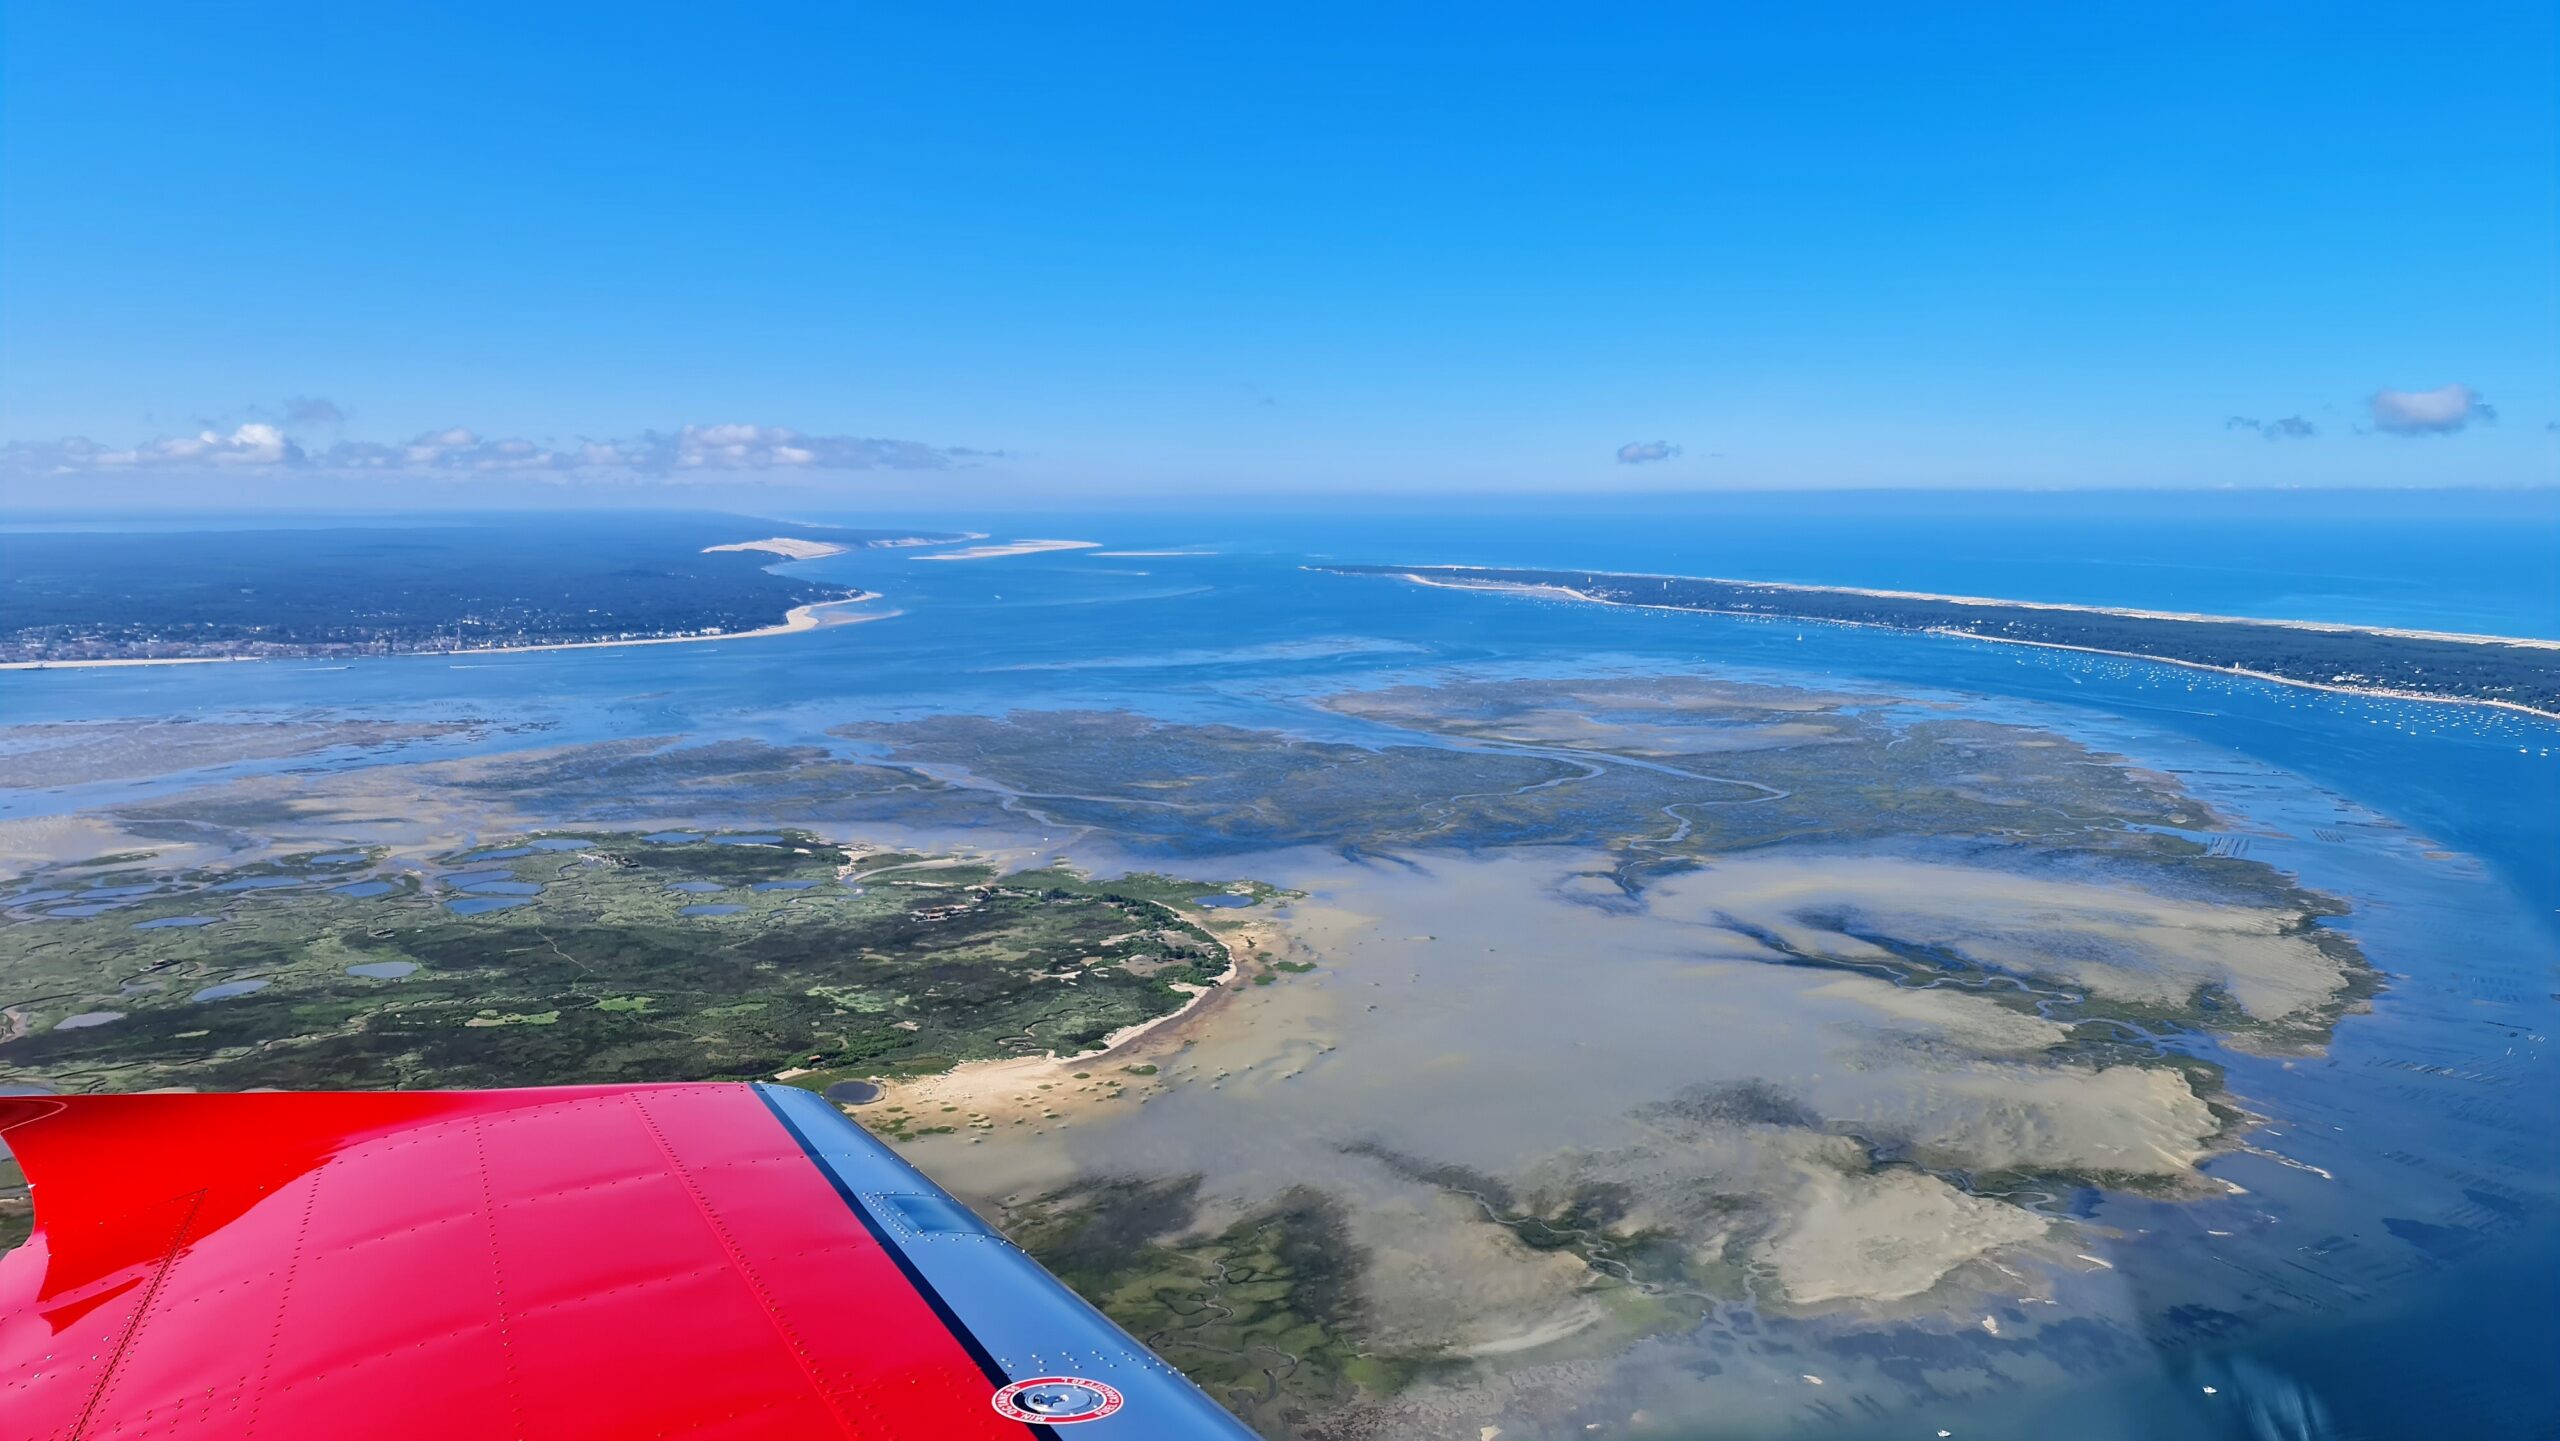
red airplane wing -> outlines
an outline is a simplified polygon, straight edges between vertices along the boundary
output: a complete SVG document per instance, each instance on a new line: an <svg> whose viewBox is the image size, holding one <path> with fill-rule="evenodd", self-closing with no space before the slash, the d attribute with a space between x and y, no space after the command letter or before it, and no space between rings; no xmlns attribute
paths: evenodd
<svg viewBox="0 0 2560 1441"><path fill-rule="evenodd" d="M487 1092L191 1094L0 1098L0 1132L28 1174L37 1211L34 1237L0 1261L0 1435L62 1441L216 1437L253 1441L514 1441L638 1437L730 1441L1071 1437L1095 1441L1249 1437L1225 1412L820 1098L787 1087L668 1085Z"/></svg>

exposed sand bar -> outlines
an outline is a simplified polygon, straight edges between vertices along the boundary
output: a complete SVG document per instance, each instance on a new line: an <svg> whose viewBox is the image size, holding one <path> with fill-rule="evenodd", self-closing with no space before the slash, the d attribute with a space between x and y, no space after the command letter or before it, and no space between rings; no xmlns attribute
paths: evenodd
<svg viewBox="0 0 2560 1441"><path fill-rule="evenodd" d="M988 534L983 532L964 532L952 534L902 537L868 542L867 549L898 549L961 544L988 539Z"/></svg>
<svg viewBox="0 0 2560 1441"><path fill-rule="evenodd" d="M1101 542L1061 539L1026 539L989 545L972 546L959 550L909 557L919 561L956 561L979 560L1060 551L1098 549Z"/></svg>
<svg viewBox="0 0 2560 1441"><path fill-rule="evenodd" d="M808 560L846 553L848 547L827 542L787 537L774 537L764 539L707 546L702 549L705 554L728 552L766 552L792 560Z"/></svg>
<svg viewBox="0 0 2560 1441"><path fill-rule="evenodd" d="M1975 1174L2057 1168L2148 1175L2165 1191L2191 1187L2220 1122L2180 1071L2051 1058L2070 1029L1970 992L1905 988L1875 976L1784 965L1745 929L1714 924L1723 902L1789 915L1810 896L1863 886L1871 918L1918 895L1942 914L1968 918L1967 900L2004 897L2062 949L2102 946L2135 919L2167 917L2124 943L2133 959L2210 943L2183 934L2183 904L2098 883L2039 882L1994 868L1947 864L1914 874L1893 857L1766 856L1731 874L1709 869L1683 894L1602 911L1579 900L1575 882L1606 862L1601 852L1527 847L1502 855L1398 851L1394 865L1301 852L1252 862L1302 895L1277 912L1263 954L1320 963L1262 986L1256 957L1188 1017L1101 1057L993 1061L895 1085L886 1101L959 1128L906 1143L908 1156L973 1200L1037 1193L1083 1178L1198 1174L1202 1193L1246 1206L1301 1185L1344 1198L1352 1236L1367 1248L1373 1332L1493 1356L1602 1326L1584 1311L1592 1273L1528 1249L1449 1178L1472 1173L1509 1192L1504 1208L1551 1215L1592 1184L1619 1198L1624 1224L1700 1254L1744 1253L1790 1305L1912 1303L1987 1258L2031 1254L2049 1228L2033 1211L1908 1168L1882 1167L1837 1127L1891 1136L1930 1166ZM2009 1284L1988 1273L1960 1279L1948 1298Z"/></svg>
<svg viewBox="0 0 2560 1441"><path fill-rule="evenodd" d="M704 547L704 553L747 551L764 551L797 560L813 559L847 552L854 549L906 549L964 544L989 538L985 532L964 532L948 534L903 536L863 541L857 546L790 537L778 537Z"/></svg>
<svg viewBox="0 0 2560 1441"><path fill-rule="evenodd" d="M892 610L852 615L835 614L836 609L880 599L877 593L863 592L844 598L794 607L779 624L750 630L684 635L625 638L532 645L475 647L392 652L379 655L352 655L321 653L298 655L171 657L0 662L0 670L92 669L250 662L306 663L317 660L387 659L402 656L438 656L455 657L746 640L797 633L823 628L892 618L904 612Z"/></svg>

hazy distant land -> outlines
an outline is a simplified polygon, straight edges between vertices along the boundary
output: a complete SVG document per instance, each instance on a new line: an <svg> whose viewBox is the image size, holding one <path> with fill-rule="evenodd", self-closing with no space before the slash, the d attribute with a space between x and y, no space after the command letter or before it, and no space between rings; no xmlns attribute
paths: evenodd
<svg viewBox="0 0 2560 1441"><path fill-rule="evenodd" d="M1645 574L1452 566L1327 565L1314 568L1337 574L1386 576L1424 585L1494 591L1605 604L1877 627L2111 654L2249 675L2283 683L2415 699L2486 704L2560 718L2560 641L2099 607L1882 590Z"/></svg>
<svg viewBox="0 0 2560 1441"><path fill-rule="evenodd" d="M522 516L411 526L382 525L270 530L21 532L0 538L0 666L111 664L509 650L730 638L803 630L845 617L822 610L869 597L854 588L777 574L772 566L868 548L957 542L969 537L797 526L791 535L749 540L774 523L747 517L679 514L624 518L581 516L569 543L558 517Z"/></svg>

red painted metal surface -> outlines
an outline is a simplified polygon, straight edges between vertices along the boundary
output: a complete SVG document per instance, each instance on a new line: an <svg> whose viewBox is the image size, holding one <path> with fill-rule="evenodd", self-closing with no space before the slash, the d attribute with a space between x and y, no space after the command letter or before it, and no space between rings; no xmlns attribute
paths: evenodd
<svg viewBox="0 0 2560 1441"><path fill-rule="evenodd" d="M707 1441L820 1441L824 1438L1028 1438L1033 1432L994 1413L991 1383L750 1087L705 1085L466 1093L201 1095L0 1099L0 1128L33 1182L38 1233L0 1263L0 1436L65 1441L216 1437L250 1441L548 1441L552 1438L696 1438Z"/></svg>

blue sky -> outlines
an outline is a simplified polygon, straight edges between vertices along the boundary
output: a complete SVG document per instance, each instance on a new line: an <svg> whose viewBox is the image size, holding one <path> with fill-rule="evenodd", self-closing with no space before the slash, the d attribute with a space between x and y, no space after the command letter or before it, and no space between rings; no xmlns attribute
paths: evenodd
<svg viewBox="0 0 2560 1441"><path fill-rule="evenodd" d="M1070 6L80 6L7 6L0 123L0 423L14 500L59 492L209 497L777 492L1066 500L1113 494L1909 486L2553 484L2560 468L2560 40L2550 5L1562 7Z"/></svg>

